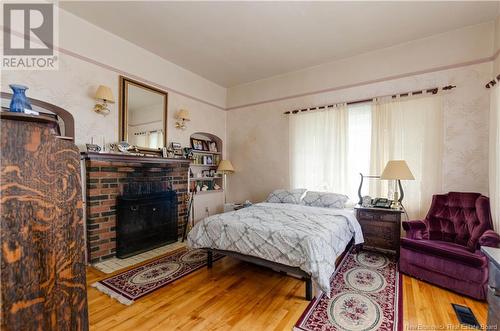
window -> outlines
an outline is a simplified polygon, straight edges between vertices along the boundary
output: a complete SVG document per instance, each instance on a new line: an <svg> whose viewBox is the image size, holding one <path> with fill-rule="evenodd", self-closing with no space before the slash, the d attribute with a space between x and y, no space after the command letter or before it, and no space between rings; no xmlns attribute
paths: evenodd
<svg viewBox="0 0 500 331"><path fill-rule="evenodd" d="M350 106L340 105L321 111L306 112L290 115L290 171L292 187L313 190L328 191L347 194L351 200L357 201L357 191L360 179L359 172L368 175L380 175L389 160L406 160L415 178L411 181L403 181L405 205L410 217L423 217L427 211L433 194L440 192L442 187L443 108L441 95L424 95L414 97L396 98L382 98L375 102ZM363 194L381 197L387 195L390 199L389 189L393 187L394 181L374 180L365 184Z"/></svg>
<svg viewBox="0 0 500 331"><path fill-rule="evenodd" d="M360 178L359 173L368 174L370 166L371 114L371 104L361 104L351 106L341 105L329 110L294 115L290 117L291 163L291 177L292 187L312 190L336 192L346 194L353 200L357 200L357 190Z"/></svg>

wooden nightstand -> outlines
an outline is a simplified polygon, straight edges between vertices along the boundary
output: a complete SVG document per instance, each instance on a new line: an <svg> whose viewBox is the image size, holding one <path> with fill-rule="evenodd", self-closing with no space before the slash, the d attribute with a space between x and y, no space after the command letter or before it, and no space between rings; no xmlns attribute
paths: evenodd
<svg viewBox="0 0 500 331"><path fill-rule="evenodd" d="M401 218L402 210L375 208L355 207L356 211L356 216L361 226L365 242L364 241L364 246L383 250L393 251L399 257L401 229Z"/></svg>

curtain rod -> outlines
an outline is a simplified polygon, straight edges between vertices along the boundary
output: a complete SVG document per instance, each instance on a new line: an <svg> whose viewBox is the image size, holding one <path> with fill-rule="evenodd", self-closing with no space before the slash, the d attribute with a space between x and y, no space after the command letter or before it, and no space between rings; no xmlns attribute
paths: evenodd
<svg viewBox="0 0 500 331"><path fill-rule="evenodd" d="M454 85L448 85L441 88L436 87L428 89L411 92L402 93L390 96L393 98L400 97L405 97L413 95L417 95L427 93L437 94L439 90L450 90L457 87ZM334 107L337 103L323 106L313 107L300 109L289 111L284 112L283 114L296 114L300 112L304 112L312 110L317 110ZM348 105L371 102L375 99L382 96L367 99L351 101L345 103Z"/></svg>
<svg viewBox="0 0 500 331"><path fill-rule="evenodd" d="M500 82L500 74L496 76L496 78L488 82L488 83L484 86L488 89L492 87L498 83L496 82Z"/></svg>

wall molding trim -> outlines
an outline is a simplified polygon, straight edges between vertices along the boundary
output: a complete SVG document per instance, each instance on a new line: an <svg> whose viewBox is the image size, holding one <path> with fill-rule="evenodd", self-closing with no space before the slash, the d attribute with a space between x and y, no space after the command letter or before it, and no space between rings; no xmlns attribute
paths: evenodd
<svg viewBox="0 0 500 331"><path fill-rule="evenodd" d="M216 108L220 110L227 110L226 108L183 92L174 89L149 80L142 77L98 61L88 57L58 46L53 45L54 49L61 53L72 57L91 64L98 66L102 68L130 78L136 80L143 82L146 84L153 86L159 89L167 91L167 92L177 94L185 97L205 104ZM25 34L14 30L10 30L10 32L22 38L26 39ZM3 31L6 26L0 25ZM168 60L162 59L166 61Z"/></svg>
<svg viewBox="0 0 500 331"><path fill-rule="evenodd" d="M350 88L357 87L383 82L414 76L424 74L459 68L490 62L495 60L500 54L500 49L498 49L492 56L464 62L427 69L385 77L382 78L344 85L308 92L260 101L226 108L227 111L236 110L259 105L297 98L318 94L336 91Z"/></svg>
<svg viewBox="0 0 500 331"><path fill-rule="evenodd" d="M313 95L373 84L424 74L459 68L494 61L500 56L500 49L496 50L491 56L486 57L464 62L411 72L374 79L351 84L342 85L314 91L296 94L254 102L237 106L227 107L227 95L226 98L226 107L220 106L208 101L149 80L142 77L101 62L58 46L53 46L57 51L61 53L116 73L145 83L168 92L180 95L193 100L224 111L238 110L249 107L270 103ZM25 38L25 35L16 31L11 32ZM5 27L1 25L3 31Z"/></svg>
<svg viewBox="0 0 500 331"><path fill-rule="evenodd" d="M118 74L144 83L155 87L159 89L167 91L167 92L177 94L185 97L205 104L216 108L222 110L227 110L226 108L188 94L174 89L155 82L149 80L137 75L122 70L98 61L62 48L58 47L59 52L75 58L100 67L114 72Z"/></svg>

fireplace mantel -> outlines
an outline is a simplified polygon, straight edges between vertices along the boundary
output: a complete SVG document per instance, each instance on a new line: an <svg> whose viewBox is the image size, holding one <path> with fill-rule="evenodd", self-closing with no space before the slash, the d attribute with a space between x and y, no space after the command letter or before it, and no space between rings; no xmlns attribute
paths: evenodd
<svg viewBox="0 0 500 331"><path fill-rule="evenodd" d="M88 160L98 160L118 162L130 162L162 164L165 163L182 163L189 164L192 160L185 159L163 158L159 157L143 156L134 155L122 153L109 153L87 152L81 153L83 159Z"/></svg>

